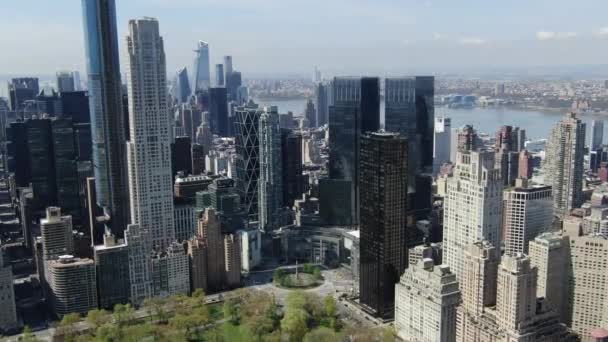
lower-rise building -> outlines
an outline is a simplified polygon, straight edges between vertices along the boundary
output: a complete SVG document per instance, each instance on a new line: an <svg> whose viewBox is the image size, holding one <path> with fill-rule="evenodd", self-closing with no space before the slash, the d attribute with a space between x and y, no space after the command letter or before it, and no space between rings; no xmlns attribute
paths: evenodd
<svg viewBox="0 0 608 342"><path fill-rule="evenodd" d="M152 242L149 235L149 231L136 224L130 224L124 232L125 242L127 246L129 259L130 288L131 304L138 305L142 304L144 300L152 296L151 260L152 252Z"/></svg>
<svg viewBox="0 0 608 342"><path fill-rule="evenodd" d="M64 255L55 260L47 260L47 279L50 291L50 300L53 313L60 317L67 314L74 313L84 314L93 309L98 308L97 295L97 290L94 261L90 259L80 259L70 255Z"/></svg>
<svg viewBox="0 0 608 342"><path fill-rule="evenodd" d="M190 292L190 284L189 261L182 244L175 242L167 247L166 251L158 253L151 258L153 287L153 296L171 296L179 294L188 295Z"/></svg>
<svg viewBox="0 0 608 342"><path fill-rule="evenodd" d="M435 266L432 258L425 258L405 271L395 289L395 328L398 335L406 341L426 341L449 342L456 340L456 309L460 301L460 294L458 282L455 276L446 265Z"/></svg>
<svg viewBox="0 0 608 342"><path fill-rule="evenodd" d="M207 257L207 246L205 240L198 237L193 237L188 242L188 252L190 271L190 281L191 291L193 292L198 289L203 289L204 291L208 291L208 280Z"/></svg>
<svg viewBox="0 0 608 342"><path fill-rule="evenodd" d="M105 309L111 309L117 304L125 304L129 302L130 296L129 250L123 240L116 241L115 237L108 232L105 233L103 245L94 246L94 256L97 278L97 288L99 307Z"/></svg>
<svg viewBox="0 0 608 342"><path fill-rule="evenodd" d="M3 248L0 248L0 323L0 332L8 331L18 327L18 319L16 309L15 296L13 282L12 268L9 264L4 262Z"/></svg>
<svg viewBox="0 0 608 342"><path fill-rule="evenodd" d="M237 235L231 234L224 236L224 253L225 275L225 287L232 288L239 287L241 282L241 252L240 243Z"/></svg>

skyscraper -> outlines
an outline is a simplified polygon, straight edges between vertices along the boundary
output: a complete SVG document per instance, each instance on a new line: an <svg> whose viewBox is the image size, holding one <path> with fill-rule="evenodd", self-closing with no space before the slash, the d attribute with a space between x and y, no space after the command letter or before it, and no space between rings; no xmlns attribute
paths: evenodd
<svg viewBox="0 0 608 342"><path fill-rule="evenodd" d="M60 93L67 92L71 92L75 91L75 86L74 79L72 73L63 71L61 72L56 73L56 79L57 91Z"/></svg>
<svg viewBox="0 0 608 342"><path fill-rule="evenodd" d="M193 85L192 89L195 93L201 91L207 90L210 86L210 67L209 48L209 44L203 41L199 41L197 45L197 49L195 51Z"/></svg>
<svg viewBox="0 0 608 342"><path fill-rule="evenodd" d="M233 65L232 56L231 56L228 55L223 57L224 71L226 75L233 72Z"/></svg>
<svg viewBox="0 0 608 342"><path fill-rule="evenodd" d="M518 329L527 321L531 320L536 312L536 298L537 270L531 267L530 258L520 253L513 256L507 255L503 257L499 266L497 281L496 315L497 323L504 328L514 330Z"/></svg>
<svg viewBox="0 0 608 342"><path fill-rule="evenodd" d="M545 298L551 307L556 311L562 323L569 324L570 320L568 309L569 275L567 271L567 267L569 260L568 238L558 233L544 233L538 236L529 243L529 254L531 261L531 266L536 268L538 275L536 296L540 298Z"/></svg>
<svg viewBox="0 0 608 342"><path fill-rule="evenodd" d="M191 93L190 83L188 75L187 68L183 67L176 72L176 76L175 83L177 99L182 103L187 103Z"/></svg>
<svg viewBox="0 0 608 342"><path fill-rule="evenodd" d="M264 231L269 232L279 228L280 216L279 210L282 206L283 198L282 169L283 165L281 145L281 135L279 125L279 116L277 107L273 106L264 110L259 119L259 163L260 167L259 186L259 217L260 229Z"/></svg>
<svg viewBox="0 0 608 342"><path fill-rule="evenodd" d="M210 291L215 291L219 290L223 287L225 270L224 255L224 242L221 231L220 222L215 210L211 208L207 208L198 223L198 236L205 242L206 248L206 257L207 263L206 267L207 275L207 289Z"/></svg>
<svg viewBox="0 0 608 342"><path fill-rule="evenodd" d="M249 216L249 222L258 221L258 182L260 174L259 155L259 136L258 132L259 126L259 120L261 112L257 107L237 107L235 114L235 134L237 187L243 202L243 205Z"/></svg>
<svg viewBox="0 0 608 342"><path fill-rule="evenodd" d="M603 144L604 121L602 120L592 120L591 129L591 131L590 150L595 151L602 148Z"/></svg>
<svg viewBox="0 0 608 342"><path fill-rule="evenodd" d="M542 233L550 230L553 222L553 204L551 186L528 186L527 181L523 180L519 180L515 187L504 192L503 220L503 227L505 247L505 253L509 255L516 255L520 253L528 254L528 243Z"/></svg>
<svg viewBox="0 0 608 342"><path fill-rule="evenodd" d="M315 97L316 117L315 121L318 126L322 126L327 124L328 118L328 109L329 105L328 98L328 92L327 85L322 83L318 83L315 88Z"/></svg>
<svg viewBox="0 0 608 342"><path fill-rule="evenodd" d="M477 150L480 144L477 132L471 125L466 125L459 128L452 129L451 140L452 140L451 144L450 159L454 163L457 159L457 152L461 152L472 151Z"/></svg>
<svg viewBox="0 0 608 342"><path fill-rule="evenodd" d="M380 125L379 102L379 83L378 78L339 77L334 79L333 88L334 105L329 107L329 177L333 179L344 180L351 182L351 207L352 223L357 223L359 218L359 188L358 175L360 138L363 133L377 131Z"/></svg>
<svg viewBox="0 0 608 342"><path fill-rule="evenodd" d="M116 236L122 236L129 219L129 200L127 179L127 167L125 147L126 136L125 113L123 113L116 19L115 0L83 0L84 26L86 56L88 77L88 85L93 146L93 168L95 177L96 197L97 203L110 219L109 225Z"/></svg>
<svg viewBox="0 0 608 342"><path fill-rule="evenodd" d="M407 140L395 133L376 132L363 135L361 142L361 156L359 170L361 199L360 234L360 303L368 310L380 317L392 317L394 313L395 286L407 264L406 229L407 190Z"/></svg>
<svg viewBox="0 0 608 342"><path fill-rule="evenodd" d="M228 137L230 131L229 126L228 107L227 96L228 96L226 88L222 87L213 87L209 89L209 118L212 132L222 137Z"/></svg>
<svg viewBox="0 0 608 342"><path fill-rule="evenodd" d="M433 156L433 174L436 175L439 171L440 168L443 163L450 161L451 141L451 135L452 131L451 126L451 119L446 117L435 117L434 134L434 140L433 147L434 151Z"/></svg>
<svg viewBox="0 0 608 342"><path fill-rule="evenodd" d="M447 181L447 190L444 202L443 260L456 274L460 278L464 270L463 249L467 246L478 241L487 240L494 246L500 246L500 230L502 218L502 194L503 186L499 170L494 168L494 152L458 152L453 176L449 177Z"/></svg>
<svg viewBox="0 0 608 342"><path fill-rule="evenodd" d="M531 179L533 175L533 166L532 162L533 157L532 157L531 153L526 150L522 150L519 154L518 169L518 178L527 179Z"/></svg>
<svg viewBox="0 0 608 342"><path fill-rule="evenodd" d="M449 342L455 341L457 321L456 309L460 301L460 293L455 275L444 265L434 265L433 260L425 258L405 271L396 287L395 294L395 328L398 335L404 340Z"/></svg>
<svg viewBox="0 0 608 342"><path fill-rule="evenodd" d="M225 82L228 95L230 101L233 101L237 102L237 105L244 105L245 103L239 100L239 89L242 84L242 76L240 72L236 71L232 71L230 72L226 71L226 75Z"/></svg>
<svg viewBox="0 0 608 342"><path fill-rule="evenodd" d="M309 127L314 128L318 126L317 121L317 116L315 107L313 102L312 99L308 99L306 104L305 113L305 117L308 121L309 123Z"/></svg>
<svg viewBox="0 0 608 342"><path fill-rule="evenodd" d="M580 206L583 201L582 187L584 167L585 125L574 113L568 113L552 130L548 140L544 165L545 183L552 186L554 203L555 215L561 216L568 215L571 210Z"/></svg>
<svg viewBox="0 0 608 342"><path fill-rule="evenodd" d="M223 87L225 86L225 82L224 65L222 64L216 64L215 67L215 86L218 87Z"/></svg>
<svg viewBox="0 0 608 342"><path fill-rule="evenodd" d="M289 129L281 128L281 145L282 155L281 160L283 164L282 169L282 183L283 191L282 206L290 208L293 207L295 200L301 199L302 195L304 192L304 182L302 174L303 170L302 155L302 134L294 132Z"/></svg>
<svg viewBox="0 0 608 342"><path fill-rule="evenodd" d="M173 186L171 164L171 147L166 91L166 66L163 41L159 34L159 24L155 19L148 18L129 21L129 34L127 38L129 57L128 70L130 129L130 139L128 143L130 196L131 196L131 223L140 225L142 229L149 230L153 247L167 247L175 238L173 211ZM140 64L145 60L145 65Z"/></svg>

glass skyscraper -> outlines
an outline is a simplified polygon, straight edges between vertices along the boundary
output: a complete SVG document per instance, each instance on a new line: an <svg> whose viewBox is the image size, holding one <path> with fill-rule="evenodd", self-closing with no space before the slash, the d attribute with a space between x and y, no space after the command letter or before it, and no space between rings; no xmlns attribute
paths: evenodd
<svg viewBox="0 0 608 342"><path fill-rule="evenodd" d="M195 93L202 90L207 90L210 86L210 68L209 47L208 43L203 41L199 41L197 47L195 51L194 68L193 86L192 88Z"/></svg>
<svg viewBox="0 0 608 342"><path fill-rule="evenodd" d="M92 138L93 144L93 166L95 179L97 203L110 218L110 226L115 236L122 236L129 216L129 201L127 181L125 122L122 104L121 82L119 65L115 2L114 0L82 0L84 20L84 30L89 93Z"/></svg>
<svg viewBox="0 0 608 342"><path fill-rule="evenodd" d="M359 152L360 137L364 132L376 132L380 127L380 117L379 78L373 77L355 78L351 77L334 78L333 87L333 105L329 107L329 144L330 148L329 159L329 175L331 179L350 180L352 190L351 200L352 214L352 224L358 223L359 201L358 178Z"/></svg>

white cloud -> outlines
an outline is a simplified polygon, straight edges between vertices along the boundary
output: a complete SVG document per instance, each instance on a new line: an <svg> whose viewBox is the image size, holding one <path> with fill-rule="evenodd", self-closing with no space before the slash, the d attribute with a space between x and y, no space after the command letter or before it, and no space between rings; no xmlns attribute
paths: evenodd
<svg viewBox="0 0 608 342"><path fill-rule="evenodd" d="M545 41L550 40L560 40L571 39L576 37L579 35L575 32L558 32L545 30L541 30L536 33L536 38L539 40Z"/></svg>
<svg viewBox="0 0 608 342"><path fill-rule="evenodd" d="M608 37L608 27L604 27L600 28L593 33L596 37L605 38L603 37Z"/></svg>
<svg viewBox="0 0 608 342"><path fill-rule="evenodd" d="M466 38L461 38L459 42L460 42L461 45L476 45L478 46L486 43L488 42L484 39L476 37L464 37Z"/></svg>

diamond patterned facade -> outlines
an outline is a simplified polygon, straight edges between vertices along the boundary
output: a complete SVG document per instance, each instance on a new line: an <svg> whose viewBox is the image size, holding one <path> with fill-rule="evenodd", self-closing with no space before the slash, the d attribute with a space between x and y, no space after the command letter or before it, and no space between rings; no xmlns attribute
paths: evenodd
<svg viewBox="0 0 608 342"><path fill-rule="evenodd" d="M259 160L259 142L258 127L261 110L256 107L239 107L235 112L235 139L237 159L236 158L237 186L244 207L248 214L249 222L258 222L258 182L260 173Z"/></svg>

